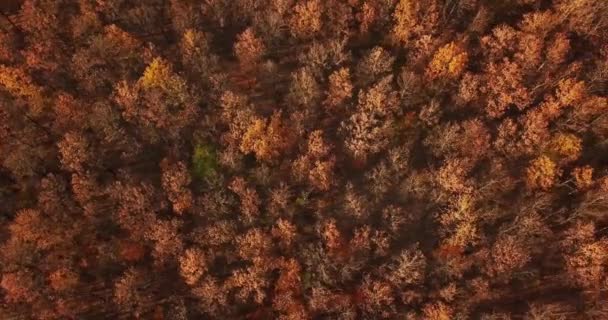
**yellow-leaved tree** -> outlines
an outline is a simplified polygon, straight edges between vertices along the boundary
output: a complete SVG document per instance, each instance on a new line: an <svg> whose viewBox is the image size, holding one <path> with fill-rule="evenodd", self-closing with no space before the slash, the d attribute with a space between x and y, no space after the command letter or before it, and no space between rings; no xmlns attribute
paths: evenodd
<svg viewBox="0 0 608 320"><path fill-rule="evenodd" d="M439 49L434 55L427 68L426 73L431 79L444 78L453 79L459 77L467 67L468 59L468 53L460 46L454 42L450 42Z"/></svg>
<svg viewBox="0 0 608 320"><path fill-rule="evenodd" d="M547 190L554 186L554 185L561 174L561 170L557 166L548 156L543 155L531 161L526 171L526 181L528 186L533 189Z"/></svg>
<svg viewBox="0 0 608 320"><path fill-rule="evenodd" d="M6 90L11 95L16 98L21 99L28 103L30 110L33 114L39 114L42 110L44 106L44 100L43 89L34 83L31 77L21 69L2 65L0 65L0 89Z"/></svg>

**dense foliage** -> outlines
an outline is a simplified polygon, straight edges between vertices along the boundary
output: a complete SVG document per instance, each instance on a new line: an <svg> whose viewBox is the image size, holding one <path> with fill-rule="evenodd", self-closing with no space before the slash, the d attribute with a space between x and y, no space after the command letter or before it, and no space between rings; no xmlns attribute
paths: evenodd
<svg viewBox="0 0 608 320"><path fill-rule="evenodd" d="M541 320L608 319L608 0L26 0L2 2L0 20L0 319L422 319Z"/></svg>

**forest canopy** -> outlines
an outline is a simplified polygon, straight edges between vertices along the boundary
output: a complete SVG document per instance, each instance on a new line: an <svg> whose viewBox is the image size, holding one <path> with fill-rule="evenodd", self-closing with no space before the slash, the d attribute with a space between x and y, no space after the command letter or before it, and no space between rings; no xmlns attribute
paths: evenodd
<svg viewBox="0 0 608 320"><path fill-rule="evenodd" d="M608 0L0 0L0 319L268 319L545 320L608 319Z"/></svg>

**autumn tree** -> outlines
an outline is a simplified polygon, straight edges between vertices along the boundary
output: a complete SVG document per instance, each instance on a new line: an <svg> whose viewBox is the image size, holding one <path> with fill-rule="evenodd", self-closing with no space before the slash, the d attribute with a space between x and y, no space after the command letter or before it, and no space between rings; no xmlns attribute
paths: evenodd
<svg viewBox="0 0 608 320"><path fill-rule="evenodd" d="M359 30L362 35L367 35L371 31L378 14L378 9L374 6L374 2L368 1L364 1L361 6L361 11L357 17L359 24Z"/></svg>
<svg viewBox="0 0 608 320"><path fill-rule="evenodd" d="M385 318L389 318L392 313L391 306L393 306L394 300L392 290L389 283L379 280L372 279L371 277L366 277L361 285L360 290L362 297L361 305L358 306L365 312L372 314L378 314Z"/></svg>
<svg viewBox="0 0 608 320"><path fill-rule="evenodd" d="M601 13L605 11L607 7L605 2L594 0L587 0L567 1L561 0L556 3L557 11L563 19L565 19L572 29L578 32L592 36L596 35L599 36L603 35L603 32L608 24L608 20Z"/></svg>
<svg viewBox="0 0 608 320"><path fill-rule="evenodd" d="M440 231L445 236L444 243L439 251L446 251L446 257L449 258L455 253L457 254L461 252L463 248L478 243L481 237L479 226L479 220L476 216L476 199L468 194L462 194L450 199L448 209L439 216L438 221L441 227Z"/></svg>
<svg viewBox="0 0 608 320"><path fill-rule="evenodd" d="M69 49L63 43L64 39L61 32L64 28L63 22L69 18L65 11L61 10L61 7L66 4L61 1L24 1L21 7L20 13L22 16L22 27L18 30L26 33L27 37L21 52L24 58L25 66L29 70L37 73L43 79L57 83L62 83L63 79L58 75L63 71L69 59Z"/></svg>
<svg viewBox="0 0 608 320"><path fill-rule="evenodd" d="M41 123L29 116L25 116L23 112L25 106L20 103L11 102L4 100L0 109L0 162L6 173L12 177L18 183L24 182L24 179L34 176L43 172L52 166L57 165L59 159L56 159L57 151L54 144L49 143L49 132L43 129L47 127L40 127Z"/></svg>
<svg viewBox="0 0 608 320"><path fill-rule="evenodd" d="M294 241L297 236L297 227L291 222L285 219L279 219L274 227L272 228L271 233L273 237L278 238L281 243L282 247L288 248L292 245Z"/></svg>
<svg viewBox="0 0 608 320"><path fill-rule="evenodd" d="M523 268L531 259L531 257L528 249L520 240L512 236L501 236L494 244L490 253L493 263L489 265L488 273L493 276L507 277L511 276L514 272Z"/></svg>
<svg viewBox="0 0 608 320"><path fill-rule="evenodd" d="M452 42L440 48L434 55L425 73L432 79L441 78L458 78L466 68L468 61L468 54L460 46L453 42Z"/></svg>
<svg viewBox="0 0 608 320"><path fill-rule="evenodd" d="M398 105L396 92L391 87L392 77L386 77L367 90L360 93L356 112L346 121L341 124L346 134L346 147L354 158L364 160L370 155L384 150L390 143L390 139L392 135L393 127L392 123L394 114Z"/></svg>
<svg viewBox="0 0 608 320"><path fill-rule="evenodd" d="M275 296L273 300L273 305L275 309L280 311L285 315L280 318L285 319L297 319L306 318L308 315L306 308L298 299L301 292L301 287L302 283L300 275L301 273L301 267L296 259L282 259L279 263L280 275L276 282L275 291Z"/></svg>
<svg viewBox="0 0 608 320"><path fill-rule="evenodd" d="M148 284L148 280L142 270L132 268L125 271L117 280L114 285L114 294L113 301L119 308L128 312L136 316L140 316L150 308L151 301L151 297L145 288Z"/></svg>
<svg viewBox="0 0 608 320"><path fill-rule="evenodd" d="M317 130L312 132L308 139L307 152L298 158L294 163L293 169L295 176L301 179L307 179L310 184L321 191L328 191L334 182L334 174L335 158L331 154L332 146L324 139L322 130Z"/></svg>
<svg viewBox="0 0 608 320"><path fill-rule="evenodd" d="M82 172L85 165L86 166L91 165L92 158L90 142L82 134L75 132L70 132L64 135L64 139L57 144L61 155L61 159L62 163L68 170L76 172Z"/></svg>
<svg viewBox="0 0 608 320"><path fill-rule="evenodd" d="M195 285L200 278L205 274L207 267L206 262L206 258L203 252L196 248L188 248L179 258L180 274L184 280L188 285Z"/></svg>
<svg viewBox="0 0 608 320"><path fill-rule="evenodd" d="M22 99L28 103L28 108L32 115L40 115L40 114L45 106L45 97L42 88L35 84L30 76L21 69L0 65L0 89L7 92L17 99Z"/></svg>
<svg viewBox="0 0 608 320"><path fill-rule="evenodd" d="M424 320L447 320L453 318L454 310L449 306L444 303L440 302L436 302L434 303L430 303L425 305L422 310L423 310Z"/></svg>
<svg viewBox="0 0 608 320"><path fill-rule="evenodd" d="M526 171L526 180L527 184L530 188L535 189L547 190L554 186L554 185L561 174L560 170L557 166L551 159L546 156L541 156L531 161Z"/></svg>
<svg viewBox="0 0 608 320"><path fill-rule="evenodd" d="M524 84L524 74L521 68L518 64L505 59L499 64L491 62L487 65L487 70L488 80L486 89L488 93L488 104L485 110L489 116L494 118L499 117L506 111L509 106L514 105L521 110L527 107L531 102L531 96Z"/></svg>
<svg viewBox="0 0 608 320"><path fill-rule="evenodd" d="M593 168L587 165L586 166L580 167L575 168L572 173L576 187L580 190L585 190L592 186L593 182Z"/></svg>
<svg viewBox="0 0 608 320"><path fill-rule="evenodd" d="M229 188L239 196L241 200L241 213L249 219L251 219L259 214L259 206L261 201L258 194L254 188L248 186L243 178L237 177L230 184Z"/></svg>
<svg viewBox="0 0 608 320"><path fill-rule="evenodd" d="M188 187L191 181L190 175L185 164L180 162L171 163L170 159L163 159L160 165L162 173L162 184L164 189L167 194L169 199L172 202L174 213L181 214L192 206L193 198L192 194Z"/></svg>
<svg viewBox="0 0 608 320"><path fill-rule="evenodd" d="M143 52L143 44L130 34L116 25L109 25L104 27L103 32L92 37L88 45L80 48L76 51L71 60L71 68L79 82L79 86L92 93L99 93L110 89L120 80L132 79L135 72L141 71L144 66L144 62L140 59Z"/></svg>
<svg viewBox="0 0 608 320"><path fill-rule="evenodd" d="M182 223L181 221L173 219L174 220L156 220L145 232L145 238L153 243L153 249L152 254L155 264L159 265L163 265L174 259L183 251L184 243L180 230Z"/></svg>
<svg viewBox="0 0 608 320"><path fill-rule="evenodd" d="M372 83L377 79L385 76L391 72L395 59L388 51L381 47L375 47L368 52L358 63L356 69L356 78L361 85L362 86L366 86Z"/></svg>
<svg viewBox="0 0 608 320"><path fill-rule="evenodd" d="M370 190L372 191L373 199L379 201L391 193L399 182L408 172L408 166L410 158L410 153L409 146L400 146L389 149L387 157L378 163L366 173L365 177L370 185Z"/></svg>
<svg viewBox="0 0 608 320"><path fill-rule="evenodd" d="M564 246L564 257L568 279L585 290L592 294L597 293L600 288L600 284L605 275L604 270L606 262L605 239L594 240L593 235L596 226L592 223L577 222L570 227L565 233L561 245Z"/></svg>
<svg viewBox="0 0 608 320"><path fill-rule="evenodd" d="M325 76L325 72L342 67L343 65L351 60L351 53L347 46L348 38L333 38L322 41L318 40L314 41L298 55L298 61L309 69L317 78L321 78Z"/></svg>
<svg viewBox="0 0 608 320"><path fill-rule="evenodd" d="M293 14L289 22L290 31L293 36L300 39L308 39L313 37L321 31L322 23L322 2L318 0L307 0L297 3L293 8Z"/></svg>
<svg viewBox="0 0 608 320"><path fill-rule="evenodd" d="M343 68L332 73L329 77L329 87L326 98L324 101L324 105L325 105L328 111L334 110L344 103L348 101L352 96L353 92L353 87L352 83L349 69Z"/></svg>
<svg viewBox="0 0 608 320"><path fill-rule="evenodd" d="M289 96L288 96L290 103L296 106L301 106L305 108L305 112L314 113L312 108L318 103L321 95L321 91L318 83L310 69L303 68L293 73L290 88Z"/></svg>
<svg viewBox="0 0 608 320"><path fill-rule="evenodd" d="M240 150L245 153L253 152L258 160L269 162L275 162L281 154L289 150L293 142L293 135L288 129L286 122L282 116L282 112L279 111L274 113L269 119L256 118L249 126L246 130L240 144Z"/></svg>
<svg viewBox="0 0 608 320"><path fill-rule="evenodd" d="M48 278L50 285L55 291L60 292L64 292L74 290L77 286L79 282L79 276L75 271L70 269L66 267L63 267L56 270L50 274Z"/></svg>
<svg viewBox="0 0 608 320"><path fill-rule="evenodd" d="M279 1L270 1L265 5L260 7L256 14L253 17L253 24L260 33L260 36L270 43L275 43L279 42L285 38L284 26L286 25L290 15L292 13L291 9L294 1L277 0Z"/></svg>
<svg viewBox="0 0 608 320"><path fill-rule="evenodd" d="M234 48L235 55L236 55L242 68L251 68L256 66L260 61L266 50L264 44L261 39L256 36L252 28L248 28L236 37L237 39Z"/></svg>
<svg viewBox="0 0 608 320"><path fill-rule="evenodd" d="M93 4L86 1L79 1L79 15L72 18L71 20L72 38L77 39L81 41L86 39L90 37L95 33L100 32L103 28L103 24L100 18L97 13L96 8Z"/></svg>
<svg viewBox="0 0 608 320"><path fill-rule="evenodd" d="M110 190L110 194L117 204L116 221L119 226L129 231L132 239L141 241L147 233L151 223L155 223L155 217L154 212L159 211L166 206L162 203L158 202L158 192L152 185L145 183L136 184L132 182L128 183L117 182Z"/></svg>
<svg viewBox="0 0 608 320"><path fill-rule="evenodd" d="M551 142L549 147L551 152L564 163L575 161L579 158L582 151L582 144L581 139L576 136L572 134L557 134Z"/></svg>
<svg viewBox="0 0 608 320"><path fill-rule="evenodd" d="M4 273L0 282L0 286L5 293L6 300L11 303L23 303L32 302L36 298L35 291L36 281L34 275L30 272L20 271L22 272Z"/></svg>
<svg viewBox="0 0 608 320"><path fill-rule="evenodd" d="M198 306L205 314L209 314L215 316L220 316L220 313L225 310L228 304L228 295L223 285L216 279L207 276L193 291L193 295L197 301Z"/></svg>
<svg viewBox="0 0 608 320"><path fill-rule="evenodd" d="M396 41L404 45L408 45L411 39L425 35L432 35L436 30L439 18L439 4L435 1L430 1L427 6L420 2L409 0L400 0L396 6L393 15L394 23L392 33Z"/></svg>
<svg viewBox="0 0 608 320"><path fill-rule="evenodd" d="M524 317L525 320L535 320L546 319L563 320L567 319L570 314L571 316L571 311L569 311L567 306L559 303L532 303L529 308Z"/></svg>
<svg viewBox="0 0 608 320"><path fill-rule="evenodd" d="M555 35L555 36L551 44L547 50L546 55L547 59L548 59L557 65L564 63L568 57L571 52L571 41L565 33L559 33Z"/></svg>
<svg viewBox="0 0 608 320"><path fill-rule="evenodd" d="M395 257L394 262L389 268L387 275L387 280L394 285L398 287L402 287L410 285L415 285L419 284L424 280L424 276L426 265L426 259L422 253L417 247L411 250L405 250Z"/></svg>
<svg viewBox="0 0 608 320"><path fill-rule="evenodd" d="M148 139L160 139L157 130L167 129L174 137L181 130L193 122L198 114L198 110L195 97L190 94L186 81L180 76L174 72L172 66L167 60L157 57L148 65L143 74L136 83L132 84L121 82L116 88L116 100L123 109L123 116L128 120L149 130Z"/></svg>
<svg viewBox="0 0 608 320"><path fill-rule="evenodd" d="M169 2L169 6L168 10L173 24L173 28L178 34L186 32L200 25L203 18L201 10L197 7L195 3L187 1L177 0L172 0Z"/></svg>
<svg viewBox="0 0 608 320"><path fill-rule="evenodd" d="M12 241L17 241L31 244L35 248L41 250L47 250L59 245L62 240L68 235L69 230L57 230L58 225L52 222L52 220L44 213L34 209L21 209L17 214L15 218L7 228L10 232Z"/></svg>
<svg viewBox="0 0 608 320"><path fill-rule="evenodd" d="M211 75L215 68L219 58L212 53L212 49L210 45L210 35L200 31L192 29L186 29L182 36L179 47L181 55L181 62L190 78L202 80Z"/></svg>
<svg viewBox="0 0 608 320"><path fill-rule="evenodd" d="M260 305L262 304L267 295L267 288L271 285L267 274L268 268L260 261L259 261L251 266L235 270L227 281L226 285L227 287L236 291L236 295L237 301L246 302L251 302Z"/></svg>
<svg viewBox="0 0 608 320"><path fill-rule="evenodd" d="M253 107L249 102L245 96L236 93L232 91L226 91L221 94L220 99L221 112L220 117L222 121L228 128L227 132L224 133L222 137L223 142L232 147L240 148L241 140L246 132L250 130L253 130L258 120L254 112Z"/></svg>
<svg viewBox="0 0 608 320"><path fill-rule="evenodd" d="M0 63L5 64L10 64L15 61L18 57L17 50L17 39L16 34L8 32L4 32L0 34L0 44L2 45L0 48Z"/></svg>
<svg viewBox="0 0 608 320"><path fill-rule="evenodd" d="M472 164L469 158L454 158L446 160L437 173L437 181L441 187L450 192L461 193L467 193L472 191L470 184L471 183L466 180L472 168Z"/></svg>

